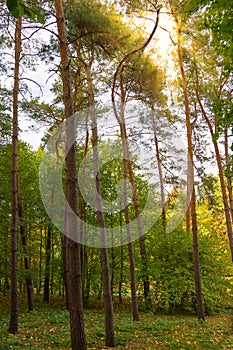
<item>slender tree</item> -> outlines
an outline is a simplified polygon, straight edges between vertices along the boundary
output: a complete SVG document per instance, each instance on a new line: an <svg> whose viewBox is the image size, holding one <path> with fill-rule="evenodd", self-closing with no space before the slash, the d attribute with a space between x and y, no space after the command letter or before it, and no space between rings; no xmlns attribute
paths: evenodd
<svg viewBox="0 0 233 350"><path fill-rule="evenodd" d="M139 237L140 251L142 262L143 270L143 274L144 296L146 303L149 298L150 285L148 273L145 240L141 219L138 200L137 194L129 151L129 146L125 120L124 116L125 100L125 95L124 86L122 82L122 77L124 65L133 55L139 53L143 52L148 45L152 39L155 33L158 26L159 20L159 14L162 6L158 6L156 13L157 14L155 24L152 31L149 36L147 40L137 47L128 52L120 61L117 66L113 79L113 83L111 96L112 100L114 114L119 124L120 128L120 132L122 143L124 161L126 162L128 176L132 187L132 195L135 211L138 230ZM118 111L116 105L116 98L115 100L116 91L117 79L120 78L120 114Z"/></svg>
<svg viewBox="0 0 233 350"><path fill-rule="evenodd" d="M106 247L106 227L103 208L101 194L101 182L99 170L99 160L98 137L98 131L94 97L94 89L92 79L91 69L92 63L92 59L84 65L87 78L88 91L89 109L91 120L92 138L93 160L95 179L95 195L97 215L98 222L100 233L100 247L101 265L102 271L103 291L104 297L105 317L106 339L106 346L112 347L116 346L115 345L114 322L113 305L111 289L110 274L108 251Z"/></svg>
<svg viewBox="0 0 233 350"><path fill-rule="evenodd" d="M192 224L193 246L194 268L195 287L197 302L197 307L198 319L205 320L205 315L201 283L200 265L199 258L198 233L197 217L196 208L196 198L194 182L194 158L193 154L192 133L191 117L190 108L190 103L186 76L183 62L181 24L182 26L181 20L179 20L175 7L173 6L173 2L170 1L170 6L171 12L175 22L176 27L177 49L178 64L179 64L184 99L186 127L188 147L188 185L187 183L188 191L188 196L187 200L191 199L190 207Z"/></svg>
<svg viewBox="0 0 233 350"><path fill-rule="evenodd" d="M34 309L34 304L33 287L33 283L31 275L30 276L31 270L31 266L29 256L29 251L28 247L26 230L25 225L25 220L24 216L23 205L20 196L18 198L18 212L19 216L20 232L21 240L24 252L24 264L26 272L26 276L25 278L27 294L28 302L28 310L31 311ZM18 187L19 192L20 192L19 188L19 184Z"/></svg>
<svg viewBox="0 0 233 350"><path fill-rule="evenodd" d="M61 73L63 89L64 109L64 114L66 119L67 131L66 139L71 139L73 143L71 147L67 152L66 159L66 193L67 201L73 210L77 215L78 209L77 178L75 130L74 125L70 125L69 119L74 113L74 105L70 72L70 58L69 54L65 20L63 6L61 0L55 0L54 3L56 12L57 26L59 38L59 45L61 61ZM68 238L67 250L68 266L68 299L70 315L70 324L72 349L78 350L82 350L86 349L86 343L84 329L83 301L82 296L81 256L80 253L80 244ZM66 209L65 218L65 233L67 236L74 230L78 229L72 221L67 210Z"/></svg>
<svg viewBox="0 0 233 350"><path fill-rule="evenodd" d="M213 143L214 147L216 160L218 168L220 182L222 194L224 209L227 229L228 235L231 254L232 260L233 262L233 234L231 216L230 202L231 198L231 183L228 178L229 199L228 201L227 188L224 176L224 171L222 163L221 156L218 143L215 136L215 131L213 127L210 119L206 111L202 102L200 94L199 80L198 71L195 63L195 77L196 83L195 87L197 100L199 104L202 114L208 126ZM229 161L228 156L228 148L226 143L225 148L227 162ZM217 119L215 114L214 124L217 125Z"/></svg>
<svg viewBox="0 0 233 350"><path fill-rule="evenodd" d="M13 116L12 139L12 185L12 220L11 253L11 315L10 319L9 332L13 334L17 333L18 329L18 278L17 255L17 244L18 222L18 183L17 179L18 175L18 105L19 83L20 53L21 55L21 40L22 18L20 17L16 20L15 35L15 55L14 78L13 103Z"/></svg>

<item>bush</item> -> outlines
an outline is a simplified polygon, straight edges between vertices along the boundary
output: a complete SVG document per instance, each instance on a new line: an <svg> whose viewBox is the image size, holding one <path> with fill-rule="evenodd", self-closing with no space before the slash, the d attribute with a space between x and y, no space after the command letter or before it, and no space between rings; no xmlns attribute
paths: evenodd
<svg viewBox="0 0 233 350"><path fill-rule="evenodd" d="M187 311L192 312L196 310L196 303L194 279L193 257L192 244L192 237L181 229L165 235L161 233L150 235L150 242L149 253L151 258L148 264L150 270L151 280L151 307L154 312L167 312L171 313L179 311ZM231 280L228 278L231 265L230 258L226 259L227 242L219 237L213 237L202 234L201 233L199 239L200 261L203 295L207 313L212 313L227 306L229 301L229 296L227 292L231 290Z"/></svg>

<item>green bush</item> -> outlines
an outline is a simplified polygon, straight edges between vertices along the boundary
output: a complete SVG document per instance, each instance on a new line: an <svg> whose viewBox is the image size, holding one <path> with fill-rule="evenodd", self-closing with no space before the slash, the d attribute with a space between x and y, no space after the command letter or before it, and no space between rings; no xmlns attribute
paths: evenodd
<svg viewBox="0 0 233 350"><path fill-rule="evenodd" d="M179 311L187 311L192 312L196 310L196 303L194 279L193 257L192 244L192 236L188 234L181 229L178 229L168 234L158 233L150 236L149 253L150 258L148 265L150 271L151 283L151 309L155 312L167 312L171 313ZM221 308L227 307L229 298L229 292L231 289L231 281L229 277L231 264L230 259L226 260L227 243L221 237L211 236L200 234L199 240L200 262L203 296L207 313L212 313L217 311Z"/></svg>

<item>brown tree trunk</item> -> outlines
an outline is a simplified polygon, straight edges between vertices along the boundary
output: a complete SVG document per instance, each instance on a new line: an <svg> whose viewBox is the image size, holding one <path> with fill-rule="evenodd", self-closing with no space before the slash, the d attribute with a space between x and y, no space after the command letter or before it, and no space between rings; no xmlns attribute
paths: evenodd
<svg viewBox="0 0 233 350"><path fill-rule="evenodd" d="M227 180L227 184L229 201L231 217L231 221L233 225L233 199L232 180L232 176L231 171L232 173L231 166L230 157L229 153L228 136L228 131L226 127L225 134L225 140L224 144L225 148L225 153L226 169L227 173L226 174Z"/></svg>
<svg viewBox="0 0 233 350"><path fill-rule="evenodd" d="M140 253L142 264L142 275L144 291L144 297L146 304L150 304L149 295L150 285L148 272L145 239L141 219L141 217L136 189L136 185L134 179L132 164L130 158L128 138L127 134L124 114L125 100L125 93L123 84L122 79L122 71L121 73L120 80L121 96L121 100L120 113L119 117L115 107L114 112L119 124L120 128L120 134L122 142L122 147L124 162L124 167L127 171L127 176L130 182L132 191L132 196L136 218L137 227L138 231L139 239Z"/></svg>
<svg viewBox="0 0 233 350"><path fill-rule="evenodd" d="M64 236L61 241L62 243L62 248L63 272L63 278L65 291L66 305L66 309L69 310L68 292L68 259L67 255L68 245L68 237Z"/></svg>
<svg viewBox="0 0 233 350"><path fill-rule="evenodd" d="M12 221L11 244L11 311L10 318L9 333L16 334L18 330L18 279L17 256L17 243L18 221L18 183L17 179L18 175L18 104L19 82L19 68L20 64L21 42L21 38L22 18L20 17L16 20L15 35L15 56L14 79L13 102L13 110L12 145L12 166L11 179L12 201Z"/></svg>
<svg viewBox="0 0 233 350"><path fill-rule="evenodd" d="M61 72L63 88L64 109L65 109L64 113L66 121L66 140L72 140L72 145L66 155L66 194L68 203L76 215L78 211L77 175L77 168L76 163L77 159L76 154L76 135L74 125L71 125L70 118L74 113L74 102L72 96L72 86L69 65L70 67L70 58L68 48L68 43L66 33L66 28L62 0L54 0L54 2L56 13L58 34L59 38L59 45L61 61ZM80 244L75 242L68 238L67 246L68 270L68 297L70 316L70 325L72 349L75 350L82 350L86 349L86 342L84 330L84 318L83 309L82 286L81 265ZM68 208L66 208L65 217L65 235L68 237L71 233L77 232L80 234L79 229L71 216L69 215Z"/></svg>
<svg viewBox="0 0 233 350"><path fill-rule="evenodd" d="M166 208L164 187L163 183L163 179L162 164L159 150L159 146L156 129L155 118L155 113L154 104L153 102L151 113L151 119L153 132L154 140L156 151L156 157L158 169L160 185L161 206L162 208L162 219L164 231L165 233L166 219Z"/></svg>
<svg viewBox="0 0 233 350"><path fill-rule="evenodd" d="M205 319L205 315L201 284L200 266L199 259L198 234L197 218L196 209L196 199L194 181L194 161L193 156L192 133L192 127L190 117L191 119L189 104L189 99L187 83L183 63L182 53L181 34L181 27L177 16L175 10L171 8L174 20L176 24L177 42L177 47L178 61L180 69L184 99L186 122L186 126L188 146L188 179L187 183L188 191L188 196L187 200L189 200L189 196L191 195L191 201L190 206L192 226L193 242L194 271L195 287L197 301L197 305L198 319L203 320Z"/></svg>
<svg viewBox="0 0 233 350"><path fill-rule="evenodd" d="M52 232L50 223L48 223L46 235L46 239L45 258L45 266L44 285L44 296L43 301L45 302L49 302L50 284L50 269L51 251L51 234Z"/></svg>
<svg viewBox="0 0 233 350"><path fill-rule="evenodd" d="M123 279L124 263L124 256L123 252L124 252L123 244L122 243L120 250L120 273L119 280L118 291L119 303L122 303L123 299L122 301L122 289Z"/></svg>
<svg viewBox="0 0 233 350"><path fill-rule="evenodd" d="M117 78L120 72L121 105L120 109L124 108L125 100L125 95L124 88L122 80L122 72L124 64L128 59L136 53L144 51L151 41L157 29L159 21L159 17L162 6L160 4L156 11L156 20L154 24L154 28L147 39L143 44L127 53L118 64L118 65L114 74L112 91L111 95L112 99L114 113L117 120L120 126L120 130L121 134L123 150L127 153L127 167L128 171L129 179L131 183L133 195L133 201L137 220L137 224L139 236L140 252L142 263L142 270L144 290L144 296L146 303L149 303L149 295L150 285L148 273L146 251L145 242L145 238L143 232L141 221L140 213L134 180L131 162L129 158L129 151L127 135L126 130L125 121L120 119L116 108L115 97L116 90L115 92Z"/></svg>
<svg viewBox="0 0 233 350"><path fill-rule="evenodd" d="M225 217L228 235L229 243L231 254L232 262L233 260L233 233L231 219L230 209L228 201L226 186L224 176L224 172L219 149L217 141L214 141L214 131L210 121L202 103L199 93L199 83L198 76L197 67L195 67L196 71L195 70L196 76L196 94L198 102L209 129L213 142L218 169L221 189L224 208Z"/></svg>
<svg viewBox="0 0 233 350"><path fill-rule="evenodd" d="M28 310L31 311L34 309L33 285L31 276L30 275L30 269L31 271L29 256L27 241L27 238L25 230L24 219L23 206L20 197L18 197L18 211L20 222L20 230L21 240L24 252L24 264L26 272L26 280L25 278L27 294L28 302ZM19 190L19 186L18 184L18 188Z"/></svg>
<svg viewBox="0 0 233 350"><path fill-rule="evenodd" d="M102 272L103 292L104 298L105 318L106 340L106 346L113 347L115 346L114 321L113 305L111 289L110 272L108 253L106 246L106 241L105 220L103 210L101 195L101 182L99 170L99 161L98 138L98 134L97 121L95 107L94 94L94 90L92 81L91 68L91 63L84 65L87 78L88 90L88 98L89 110L91 118L92 130L92 139L93 157L94 173L96 177L95 182L95 195L96 203L97 217L100 233L100 252Z"/></svg>
<svg viewBox="0 0 233 350"><path fill-rule="evenodd" d="M41 290L42 282L42 253L43 237L43 224L41 219L40 226L40 239L39 256L39 274L38 278L39 276L39 281L37 283L37 294L40 294Z"/></svg>
<svg viewBox="0 0 233 350"><path fill-rule="evenodd" d="M131 292L132 306L133 320L135 321L139 321L138 301L137 300L137 292L136 287L137 289L136 279L135 264L134 253L131 234L130 225L130 219L128 203L127 196L128 198L127 184L126 179L127 181L127 166L126 159L124 159L124 165L123 163L124 169L124 209L125 219L127 234L128 246L128 250L130 265L130 280Z"/></svg>

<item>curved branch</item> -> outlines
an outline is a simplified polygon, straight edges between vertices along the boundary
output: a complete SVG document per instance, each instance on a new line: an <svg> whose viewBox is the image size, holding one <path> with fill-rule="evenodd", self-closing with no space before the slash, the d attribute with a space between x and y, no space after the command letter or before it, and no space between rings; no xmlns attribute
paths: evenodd
<svg viewBox="0 0 233 350"><path fill-rule="evenodd" d="M144 43L137 48L134 49L127 53L122 59L119 63L114 74L112 90L112 100L114 112L114 113L117 118L117 113L115 103L115 89L116 85L117 77L122 68L123 64L127 61L129 57L138 52L143 51L144 51L150 42L158 26L159 20L159 14L162 7L161 5L160 7L158 7L156 11L157 13L156 22L155 20L155 25L151 33L145 43Z"/></svg>
<svg viewBox="0 0 233 350"><path fill-rule="evenodd" d="M29 78L24 77L19 79L20 81L23 80L27 80L34 83L34 84L38 86L42 94L43 97L43 91L40 84L39 84L35 81L34 80Z"/></svg>

